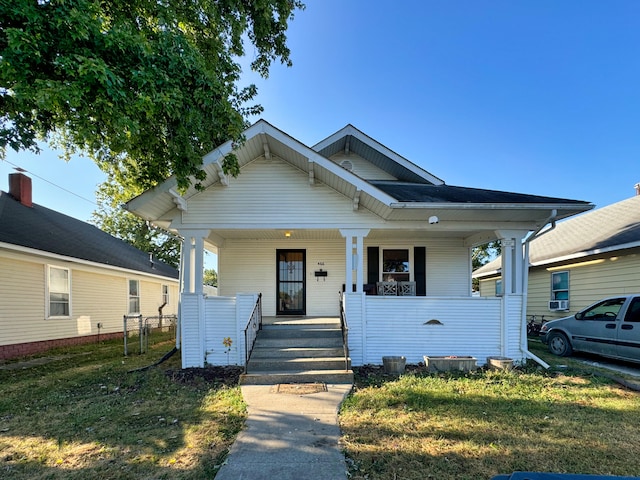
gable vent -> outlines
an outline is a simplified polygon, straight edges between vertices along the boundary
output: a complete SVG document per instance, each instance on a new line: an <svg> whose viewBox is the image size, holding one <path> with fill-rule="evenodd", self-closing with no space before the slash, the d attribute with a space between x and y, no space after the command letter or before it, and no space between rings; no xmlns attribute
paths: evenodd
<svg viewBox="0 0 640 480"><path fill-rule="evenodd" d="M342 160L344 161L340 162L340 166L341 166L347 170L350 171L352 171L353 167L353 165L351 161L349 160Z"/></svg>

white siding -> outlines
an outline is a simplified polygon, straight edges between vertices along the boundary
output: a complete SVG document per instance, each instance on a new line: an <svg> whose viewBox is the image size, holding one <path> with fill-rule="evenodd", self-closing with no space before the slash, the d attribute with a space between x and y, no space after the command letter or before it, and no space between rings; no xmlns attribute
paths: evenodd
<svg viewBox="0 0 640 480"><path fill-rule="evenodd" d="M219 250L219 295L232 296L239 292L263 293L263 315L272 316L276 314L276 249L302 249L306 251L306 296L307 316L337 316L339 312L339 301L338 292L342 290L345 276L344 258L345 254L345 240L309 241L285 240L280 241L238 241L230 242ZM314 272L320 269L328 272L327 277L316 278Z"/></svg>
<svg viewBox="0 0 640 480"><path fill-rule="evenodd" d="M385 171L377 167L367 160L353 153L346 155L343 152L330 157L332 161L340 165L345 160L351 162L352 166L351 172L366 180L397 180L397 178Z"/></svg>
<svg viewBox="0 0 640 480"><path fill-rule="evenodd" d="M202 304L203 299L201 295L195 294L187 294L183 293L181 299L181 356L183 368L200 367L204 367L204 357L203 344L205 332L201 328L200 314L204 315Z"/></svg>
<svg viewBox="0 0 640 480"><path fill-rule="evenodd" d="M237 364L237 358L238 348L244 348L239 339L237 334L236 321L236 298L230 297L226 297L213 296L205 299L205 361L210 364L216 365ZM231 338L233 342L228 357L222 341L227 337Z"/></svg>
<svg viewBox="0 0 640 480"><path fill-rule="evenodd" d="M370 226L372 222L380 222L379 218L363 209L354 212L352 200L321 184L309 185L308 173L295 169L289 164L277 159L269 161L258 159L242 169L242 174L236 179L231 179L228 186L215 185L188 200L188 212L183 212L183 224L237 225L249 228L258 221L266 225L278 224L294 226L299 223L318 225L341 225L353 227L360 225Z"/></svg>
<svg viewBox="0 0 640 480"><path fill-rule="evenodd" d="M501 355L501 300L494 298L478 298L380 297L370 296L366 298L366 333L366 350L362 363L380 364L383 356L405 356L409 363L423 362L423 355L436 356L444 356L451 355L476 357L479 365L485 364L487 356ZM352 360L354 365L360 364L357 346L359 341L356 330L352 331L350 326L350 345L353 351ZM355 315L348 312L347 320L351 326ZM426 324L431 320L437 320L442 324Z"/></svg>
<svg viewBox="0 0 640 480"><path fill-rule="evenodd" d="M471 296L470 255L470 249L464 246L460 240L448 240L431 244L426 248L427 276L427 296Z"/></svg>

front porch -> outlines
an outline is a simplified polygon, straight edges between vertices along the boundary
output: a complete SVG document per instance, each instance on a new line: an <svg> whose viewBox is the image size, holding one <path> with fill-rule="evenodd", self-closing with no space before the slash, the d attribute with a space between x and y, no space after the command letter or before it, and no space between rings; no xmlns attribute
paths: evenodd
<svg viewBox="0 0 640 480"><path fill-rule="evenodd" d="M487 356L509 357L519 364L526 359L526 336L521 322L516 319L520 318L523 295L506 295L502 297L395 297L366 295L362 293L343 293L342 297L348 336L348 348L350 363L355 366L370 364L382 364L382 356L405 356L408 363L420 363L424 356L472 356L477 358L479 366L485 364ZM234 297L213 297L184 293L182 297L182 349L183 367L201 367L207 364L221 365L228 364L246 366L258 326L254 313L259 294L239 294ZM261 323L270 327L307 327L333 325L340 326L340 319L332 316L264 316ZM231 347L225 346L224 339L231 339Z"/></svg>

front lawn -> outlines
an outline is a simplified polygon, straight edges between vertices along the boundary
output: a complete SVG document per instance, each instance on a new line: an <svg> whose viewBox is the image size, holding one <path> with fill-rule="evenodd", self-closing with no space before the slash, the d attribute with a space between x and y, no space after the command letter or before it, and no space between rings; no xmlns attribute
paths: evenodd
<svg viewBox="0 0 640 480"><path fill-rule="evenodd" d="M353 479L389 479L488 480L494 475L516 471L533 471L640 476L640 394L580 366L572 360L546 356L541 348L539 353L558 367L545 372L531 364L525 369L508 372L482 371L466 374L428 374L420 369L398 377L372 374L370 370L362 369L368 375L357 375L356 388L343 404L339 420L343 434L342 442Z"/></svg>
<svg viewBox="0 0 640 480"><path fill-rule="evenodd" d="M172 348L171 342L153 346L149 354L124 357L121 341L51 352L46 355L55 361L25 368L10 369L14 364L4 364L0 370L0 478L23 479L158 479L162 478L183 479L213 478L230 445L243 424L246 414L239 387L225 385L225 375L216 380L213 371L179 370L179 353L159 366L143 371L128 371L153 363Z"/></svg>

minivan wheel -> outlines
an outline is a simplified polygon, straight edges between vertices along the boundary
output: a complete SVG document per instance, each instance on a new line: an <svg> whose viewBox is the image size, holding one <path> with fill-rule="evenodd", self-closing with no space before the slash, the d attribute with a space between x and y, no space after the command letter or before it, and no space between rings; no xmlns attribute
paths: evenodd
<svg viewBox="0 0 640 480"><path fill-rule="evenodd" d="M548 339L548 347L550 352L556 355L561 356L569 356L572 352L572 348L567 337L563 333L559 332L550 332Z"/></svg>

